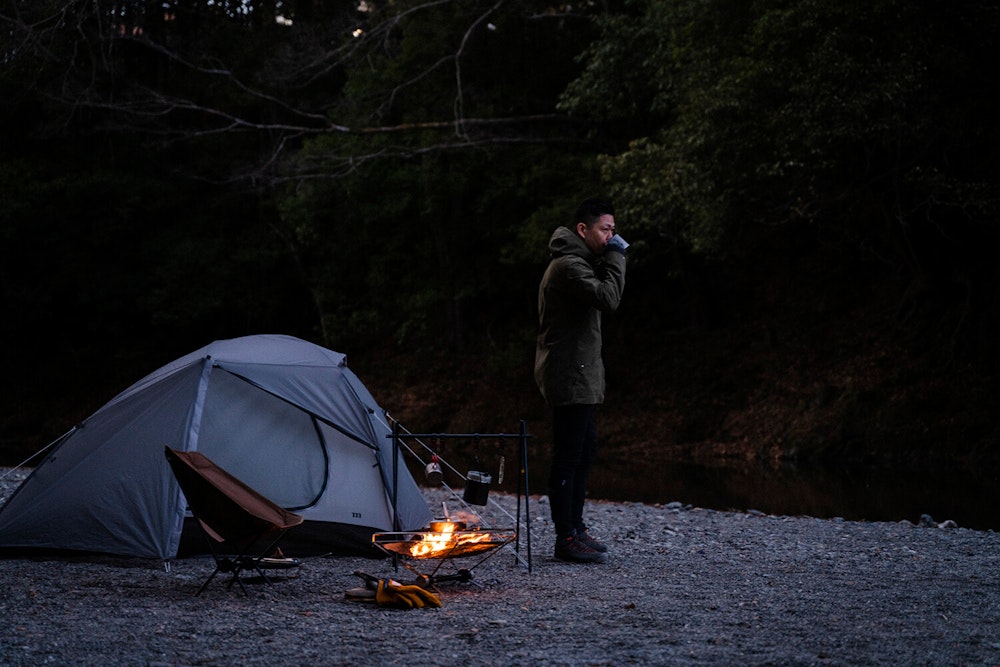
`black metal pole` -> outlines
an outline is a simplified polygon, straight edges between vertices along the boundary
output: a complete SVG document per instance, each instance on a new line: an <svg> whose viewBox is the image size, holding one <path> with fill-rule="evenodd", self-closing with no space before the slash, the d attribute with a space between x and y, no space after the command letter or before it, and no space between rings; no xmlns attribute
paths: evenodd
<svg viewBox="0 0 1000 667"><path fill-rule="evenodd" d="M523 478L523 482L525 498L525 525L527 528L527 537L526 541L527 545L528 573L532 572L531 528L530 507L530 494L528 474L528 453L527 443L528 437L525 419L520 421L521 435L520 443L521 455L521 475Z"/></svg>
<svg viewBox="0 0 1000 667"><path fill-rule="evenodd" d="M519 442L518 455L518 471L516 489L516 522L515 526L517 531L515 537L515 566L520 556L521 528L521 503L523 487L524 470L523 465L523 457L521 453L521 445Z"/></svg>
<svg viewBox="0 0 1000 667"><path fill-rule="evenodd" d="M401 525L398 516L398 469L399 447L399 422L394 420L393 425L392 439L393 443L392 452L392 475L393 479L392 498L392 509L393 531L397 532L401 530ZM398 556L394 552L393 557L393 563L394 571L398 571Z"/></svg>
<svg viewBox="0 0 1000 667"><path fill-rule="evenodd" d="M397 532L401 530L400 523L398 517L398 465L399 443L399 422L394 420L393 424L392 443L393 441L392 453L392 502L393 524L393 531Z"/></svg>

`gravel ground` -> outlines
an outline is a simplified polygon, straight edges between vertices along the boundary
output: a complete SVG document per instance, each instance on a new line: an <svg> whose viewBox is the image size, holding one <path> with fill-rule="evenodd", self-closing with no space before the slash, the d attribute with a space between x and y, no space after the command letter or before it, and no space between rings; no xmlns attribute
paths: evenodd
<svg viewBox="0 0 1000 667"><path fill-rule="evenodd" d="M360 585L355 569L412 583L414 574L386 559L307 557L300 568L271 585L248 583L248 597L215 581L199 598L194 593L213 568L207 558L180 559L167 570L157 561L103 557L59 559L0 559L0 665L339 665L343 664L426 665L593 665L616 664L731 665L1000 665L1000 538L996 533L963 529L950 524L870 523L704 510L675 503L661 505L592 502L587 509L593 532L607 540L613 555L604 565L571 565L552 560L552 535L544 498L532 498L532 572L507 550L472 568L473 582L441 584L442 608L400 611L344 600L344 590ZM499 505L512 512L514 498L492 494ZM429 502L441 506L435 492L429 492ZM426 572L427 561L411 563Z"/></svg>

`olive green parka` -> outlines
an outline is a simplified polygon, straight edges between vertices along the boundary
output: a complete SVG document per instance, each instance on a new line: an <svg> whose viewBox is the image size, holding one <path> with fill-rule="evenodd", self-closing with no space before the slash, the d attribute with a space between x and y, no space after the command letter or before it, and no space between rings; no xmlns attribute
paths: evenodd
<svg viewBox="0 0 1000 667"><path fill-rule="evenodd" d="M624 289L626 260L622 252L607 250L600 258L592 252L580 236L567 227L558 227L549 241L551 260L540 283L538 301L540 327L537 342L534 374L537 385L548 404L553 407L577 404L598 404L604 401L605 379L602 355L602 313L617 310Z"/></svg>

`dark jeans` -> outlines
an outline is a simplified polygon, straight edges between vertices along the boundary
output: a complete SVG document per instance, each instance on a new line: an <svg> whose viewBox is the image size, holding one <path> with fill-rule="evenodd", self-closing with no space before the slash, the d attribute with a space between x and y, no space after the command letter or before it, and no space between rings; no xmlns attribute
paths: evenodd
<svg viewBox="0 0 1000 667"><path fill-rule="evenodd" d="M553 408L553 453L548 485L551 514L557 538L562 539L570 535L575 529L584 529L583 511L590 468L596 456L597 444L596 419L596 405L571 405Z"/></svg>

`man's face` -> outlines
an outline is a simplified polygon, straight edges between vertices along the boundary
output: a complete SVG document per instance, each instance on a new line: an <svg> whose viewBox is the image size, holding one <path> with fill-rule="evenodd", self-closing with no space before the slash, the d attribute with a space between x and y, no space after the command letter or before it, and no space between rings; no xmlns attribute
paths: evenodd
<svg viewBox="0 0 1000 667"><path fill-rule="evenodd" d="M600 217L592 226L588 227L582 222L577 224L577 232L581 237L593 253L598 256L603 254L606 244L615 233L615 224L614 215L606 214Z"/></svg>

